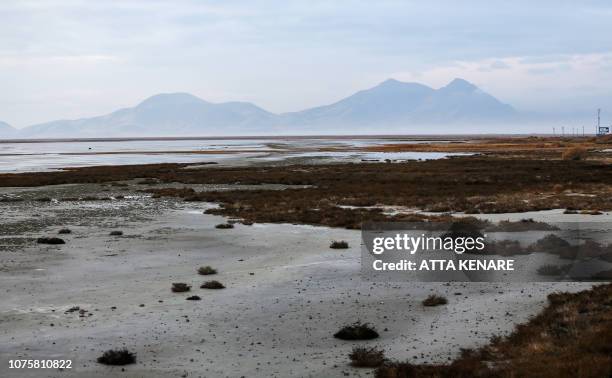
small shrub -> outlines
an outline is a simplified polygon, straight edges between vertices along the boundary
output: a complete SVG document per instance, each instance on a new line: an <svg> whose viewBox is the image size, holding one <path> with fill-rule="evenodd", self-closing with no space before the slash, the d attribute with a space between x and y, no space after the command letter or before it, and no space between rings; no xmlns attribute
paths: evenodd
<svg viewBox="0 0 612 378"><path fill-rule="evenodd" d="M576 210L570 209L566 209L563 214L578 214L578 211Z"/></svg>
<svg viewBox="0 0 612 378"><path fill-rule="evenodd" d="M190 291L191 287L191 286L185 283L172 283L172 289L171 287L172 292L186 292Z"/></svg>
<svg viewBox="0 0 612 378"><path fill-rule="evenodd" d="M220 229L230 229L234 228L234 225L229 223L223 223L221 224L217 224L215 227L215 228Z"/></svg>
<svg viewBox="0 0 612 378"><path fill-rule="evenodd" d="M109 365L126 365L131 364L136 362L136 356L125 348L120 350L109 350L103 353L102 357L98 357L97 362L102 364Z"/></svg>
<svg viewBox="0 0 612 378"><path fill-rule="evenodd" d="M121 231L115 230L117 231L111 231L109 235L112 236L122 236L123 234L123 232Z"/></svg>
<svg viewBox="0 0 612 378"><path fill-rule="evenodd" d="M37 239L37 243L40 244L45 244L56 245L65 244L65 242L63 239L55 237L42 237Z"/></svg>
<svg viewBox="0 0 612 378"><path fill-rule="evenodd" d="M70 234L73 232L69 229L65 228L64 229L60 229L58 232L58 234Z"/></svg>
<svg viewBox="0 0 612 378"><path fill-rule="evenodd" d="M217 273L217 270L213 268L210 266L203 266L198 269L198 273L201 275L212 275Z"/></svg>
<svg viewBox="0 0 612 378"><path fill-rule="evenodd" d="M445 297L438 295L432 294L427 297L422 303L425 306L435 306L444 305L448 303L447 299Z"/></svg>
<svg viewBox="0 0 612 378"><path fill-rule="evenodd" d="M585 159L588 153L588 150L584 147L578 146L576 147L571 147L564 150L562 154L562 159L565 160L581 160Z"/></svg>
<svg viewBox="0 0 612 378"><path fill-rule="evenodd" d="M379 336L378 332L374 328L370 326L366 323L362 323L358 321L350 325L344 327L334 334L334 337L339 339L346 340L368 340L378 338Z"/></svg>
<svg viewBox="0 0 612 378"><path fill-rule="evenodd" d="M201 300L201 297L200 297L196 295L188 297L187 296L186 300Z"/></svg>
<svg viewBox="0 0 612 378"><path fill-rule="evenodd" d="M345 249L349 248L349 243L343 240L341 241L332 241L331 245L330 243L330 248L333 249Z"/></svg>
<svg viewBox="0 0 612 378"><path fill-rule="evenodd" d="M209 289L222 289L226 287L221 283L220 282L215 280L210 280L212 281L207 281L203 283L200 287L200 288Z"/></svg>
<svg viewBox="0 0 612 378"><path fill-rule="evenodd" d="M352 351L349 355L351 361L351 365L355 367L376 367L381 366L385 359L384 355L384 351L379 349L375 347L370 348L360 347L354 347Z"/></svg>

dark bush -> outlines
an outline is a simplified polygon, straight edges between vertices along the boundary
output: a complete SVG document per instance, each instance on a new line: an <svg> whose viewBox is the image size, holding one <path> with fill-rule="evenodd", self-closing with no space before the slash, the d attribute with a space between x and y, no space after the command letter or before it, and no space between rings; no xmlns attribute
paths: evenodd
<svg viewBox="0 0 612 378"><path fill-rule="evenodd" d="M217 224L215 227L215 228L220 229L230 229L234 228L234 225L229 223L223 223L221 224Z"/></svg>
<svg viewBox="0 0 612 378"><path fill-rule="evenodd" d="M213 268L210 266L203 266L198 269L198 273L201 275L212 275L217 273L217 270Z"/></svg>
<svg viewBox="0 0 612 378"><path fill-rule="evenodd" d="M65 244L65 241L62 239L55 237L41 237L37 239L37 243L40 244L47 244L54 245Z"/></svg>
<svg viewBox="0 0 612 378"><path fill-rule="evenodd" d="M190 291L191 287L191 286L185 283L172 283L172 289L171 287L172 292L186 292Z"/></svg>
<svg viewBox="0 0 612 378"><path fill-rule="evenodd" d="M226 287L221 283L220 282L215 280L210 280L212 281L207 281L203 283L200 287L200 288L209 289L222 289Z"/></svg>
<svg viewBox="0 0 612 378"><path fill-rule="evenodd" d="M375 329L366 323L362 323L358 321L350 325L344 327L334 334L334 337L339 339L346 340L368 340L377 338L379 335Z"/></svg>
<svg viewBox="0 0 612 378"><path fill-rule="evenodd" d="M58 232L58 234L70 234L73 232L69 229L65 228L64 229L60 229Z"/></svg>
<svg viewBox="0 0 612 378"><path fill-rule="evenodd" d="M445 297L437 295L432 294L427 297L422 303L425 306L435 306L444 305L448 303L447 299Z"/></svg>
<svg viewBox="0 0 612 378"><path fill-rule="evenodd" d="M333 249L345 249L349 248L349 243L343 240L341 241L332 241L331 245L330 243L330 248Z"/></svg>
<svg viewBox="0 0 612 378"><path fill-rule="evenodd" d="M115 230L116 231L111 231L109 235L112 236L121 236L123 235L123 231Z"/></svg>
<svg viewBox="0 0 612 378"><path fill-rule="evenodd" d="M101 357L98 357L97 362L102 364L109 365L126 365L131 364L136 362L136 356L125 348L120 350L109 350L105 352Z"/></svg>
<svg viewBox="0 0 612 378"><path fill-rule="evenodd" d="M201 300L201 297L200 297L196 295L188 297L187 296L186 300L193 300L198 301L196 300Z"/></svg>

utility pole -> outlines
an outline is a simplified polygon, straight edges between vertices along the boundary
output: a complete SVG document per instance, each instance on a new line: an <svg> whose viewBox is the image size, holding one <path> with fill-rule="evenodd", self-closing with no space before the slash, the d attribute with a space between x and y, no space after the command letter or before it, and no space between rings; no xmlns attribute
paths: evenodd
<svg viewBox="0 0 612 378"><path fill-rule="evenodd" d="M600 121L600 116L601 110L602 109L598 108L597 113L597 124L596 135L599 135Z"/></svg>

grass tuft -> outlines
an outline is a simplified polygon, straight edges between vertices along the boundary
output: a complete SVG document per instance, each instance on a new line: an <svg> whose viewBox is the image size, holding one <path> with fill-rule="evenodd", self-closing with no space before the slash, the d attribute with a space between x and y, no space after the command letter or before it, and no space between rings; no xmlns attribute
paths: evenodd
<svg viewBox="0 0 612 378"><path fill-rule="evenodd" d="M209 289L222 289L226 287L220 282L215 280L210 280L212 281L207 281L203 283L200 287L200 288Z"/></svg>
<svg viewBox="0 0 612 378"><path fill-rule="evenodd" d="M423 306L434 307L432 306L446 305L448 302L446 298L442 296L433 294L431 295L430 295L422 302Z"/></svg>
<svg viewBox="0 0 612 378"><path fill-rule="evenodd" d="M351 325L345 326L335 333L333 337L344 340L368 340L378 338L379 336L378 332L372 327L368 324L357 321Z"/></svg>
<svg viewBox="0 0 612 378"><path fill-rule="evenodd" d="M198 273L201 275L212 275L217 274L217 270L215 269L210 266L202 266L198 268Z"/></svg>
<svg viewBox="0 0 612 378"><path fill-rule="evenodd" d="M368 367L372 368L382 365L385 360L384 351L375 347L370 348L362 347L354 347L349 356L351 361L351 365L355 367Z"/></svg>
<svg viewBox="0 0 612 378"><path fill-rule="evenodd" d="M331 245L330 243L330 248L333 249L348 249L349 247L349 243L343 240L341 241L332 241Z"/></svg>
<svg viewBox="0 0 612 378"><path fill-rule="evenodd" d="M114 365L118 366L131 364L136 362L136 358L135 354L130 352L125 348L118 350L109 350L103 353L103 355L97 358L97 362L102 364L109 365Z"/></svg>
<svg viewBox="0 0 612 378"><path fill-rule="evenodd" d="M172 292L186 292L190 291L191 287L191 286L185 283L172 283L172 289L171 287Z"/></svg>

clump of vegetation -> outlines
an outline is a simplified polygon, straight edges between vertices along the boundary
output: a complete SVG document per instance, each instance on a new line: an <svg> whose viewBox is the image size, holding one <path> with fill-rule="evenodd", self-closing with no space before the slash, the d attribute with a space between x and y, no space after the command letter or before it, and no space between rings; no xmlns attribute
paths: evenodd
<svg viewBox="0 0 612 378"><path fill-rule="evenodd" d="M220 229L230 229L234 228L234 225L230 223L223 223L221 224L217 224L215 227L215 228Z"/></svg>
<svg viewBox="0 0 612 378"><path fill-rule="evenodd" d="M210 280L212 281L207 281L203 283L200 287L200 288L209 289L222 289L226 287L220 282L215 280Z"/></svg>
<svg viewBox="0 0 612 378"><path fill-rule="evenodd" d="M588 152L587 148L581 146L578 146L574 147L567 148L563 151L562 155L562 159L565 160L583 160L587 157Z"/></svg>
<svg viewBox="0 0 612 378"><path fill-rule="evenodd" d="M422 302L423 306L434 307L432 306L446 305L448 302L446 298L442 296L433 294L431 295L430 295Z"/></svg>
<svg viewBox="0 0 612 378"><path fill-rule="evenodd" d="M570 208L569 208L565 210L563 214L578 214L578 211Z"/></svg>
<svg viewBox="0 0 612 378"><path fill-rule="evenodd" d="M217 270L215 269L210 266L202 266L198 269L198 273L201 275L210 275L217 274Z"/></svg>
<svg viewBox="0 0 612 378"><path fill-rule="evenodd" d="M609 377L612 373L612 306L610 306L612 295L612 284L607 284L577 293L556 293L548 295L548 305L542 312L527 322L520 325L508 336L492 338L490 344L476 350L464 349L459 357L449 364L426 364L418 365L407 362L387 362L378 368L375 375L376 378L421 377L585 377Z"/></svg>
<svg viewBox="0 0 612 378"><path fill-rule="evenodd" d="M580 212L581 214L586 215L600 215L604 214L600 211L595 209L596 210L584 210Z"/></svg>
<svg viewBox="0 0 612 378"><path fill-rule="evenodd" d="M201 300L201 297L200 297L196 295L188 297L187 296L186 300L193 300L198 301L196 300Z"/></svg>
<svg viewBox="0 0 612 378"><path fill-rule="evenodd" d="M379 336L378 332L372 327L368 324L357 321L351 325L345 326L335 333L333 337L344 340L368 340L378 338Z"/></svg>
<svg viewBox="0 0 612 378"><path fill-rule="evenodd" d="M65 244L65 242L63 239L55 237L41 237L37 239L37 243L39 244L43 244L56 245Z"/></svg>
<svg viewBox="0 0 612 378"><path fill-rule="evenodd" d="M130 352L126 348L118 350L109 350L103 353L103 355L97 358L97 362L102 364L109 365L114 365L118 366L131 364L136 362L136 358L135 354Z"/></svg>
<svg viewBox="0 0 612 378"><path fill-rule="evenodd" d="M341 241L332 241L331 245L330 243L330 248L333 249L348 249L349 247L349 243L343 240Z"/></svg>
<svg viewBox="0 0 612 378"><path fill-rule="evenodd" d="M116 231L111 231L109 235L112 236L121 236L123 235L123 231L115 230Z"/></svg>
<svg viewBox="0 0 612 378"><path fill-rule="evenodd" d="M172 289L171 287L172 292L186 292L190 291L191 287L191 286L185 283L172 283Z"/></svg>
<svg viewBox="0 0 612 378"><path fill-rule="evenodd" d="M69 229L65 228L64 229L60 229L58 232L58 234L70 234L73 232Z"/></svg>
<svg viewBox="0 0 612 378"><path fill-rule="evenodd" d="M370 348L362 347L354 347L349 356L351 361L351 365L355 367L377 367L383 364L385 360L384 351L375 347Z"/></svg>

